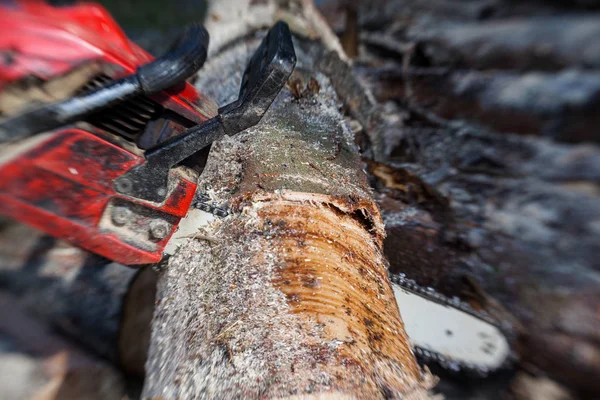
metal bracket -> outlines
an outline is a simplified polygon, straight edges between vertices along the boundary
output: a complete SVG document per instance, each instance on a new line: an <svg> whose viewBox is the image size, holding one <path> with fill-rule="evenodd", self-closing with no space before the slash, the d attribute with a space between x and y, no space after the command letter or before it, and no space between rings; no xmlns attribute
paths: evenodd
<svg viewBox="0 0 600 400"><path fill-rule="evenodd" d="M244 73L238 100L221 108L218 115L200 126L192 128L168 141L148 150L145 155L146 162L134 168L115 180L115 190L120 193L144 200L160 203L167 197L169 172L172 167L191 156L225 135L233 135L257 124L281 90L295 67L296 57L288 25L280 21L272 27L254 54Z"/></svg>

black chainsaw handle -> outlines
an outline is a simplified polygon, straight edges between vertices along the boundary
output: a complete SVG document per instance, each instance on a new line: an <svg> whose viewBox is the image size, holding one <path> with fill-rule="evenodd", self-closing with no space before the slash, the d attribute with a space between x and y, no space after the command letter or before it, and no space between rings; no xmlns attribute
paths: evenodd
<svg viewBox="0 0 600 400"><path fill-rule="evenodd" d="M199 70L206 61L209 42L209 35L205 28L199 24L194 24L189 26L176 43L176 47L172 49L166 54L152 62L139 67L136 74L143 92L148 95L164 90L186 80Z"/></svg>
<svg viewBox="0 0 600 400"><path fill-rule="evenodd" d="M45 105L37 109L29 110L15 116L9 117L0 123L0 143L9 142L54 129L66 124L81 120L92 114L114 105L128 100L142 93L149 95L156 93L185 81L200 69L206 60L209 40L209 34L201 25L192 24L177 41L178 45L166 54L151 62L138 68L136 73L113 81L105 86L84 94L59 102Z"/></svg>

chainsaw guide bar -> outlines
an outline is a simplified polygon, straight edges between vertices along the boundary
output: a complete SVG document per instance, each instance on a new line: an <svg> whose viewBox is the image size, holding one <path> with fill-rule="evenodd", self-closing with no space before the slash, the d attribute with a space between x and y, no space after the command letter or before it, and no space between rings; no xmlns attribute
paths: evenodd
<svg viewBox="0 0 600 400"><path fill-rule="evenodd" d="M393 289L407 333L412 342L415 353L424 363L435 363L447 370L483 377L509 366L516 359L511 349L514 339L514 335L509 324L501 324L484 311L478 311L456 297L450 299L431 288L420 287L414 280L407 279L404 274L390 274Z"/></svg>

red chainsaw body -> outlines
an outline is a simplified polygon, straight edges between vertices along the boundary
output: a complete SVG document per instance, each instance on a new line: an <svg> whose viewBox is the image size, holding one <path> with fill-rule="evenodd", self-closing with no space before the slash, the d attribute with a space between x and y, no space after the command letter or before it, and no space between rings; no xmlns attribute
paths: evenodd
<svg viewBox="0 0 600 400"><path fill-rule="evenodd" d="M160 260L165 246L192 202L196 188L193 174L175 169L171 171L169 189L165 200L158 204L119 194L114 189L114 180L145 161L139 142L144 140L152 146L212 117L212 103L191 85L183 83L151 97L132 102L87 121L67 126L31 139L0 156L0 213L16 219L115 261L129 265L154 263ZM100 63L111 75L102 79L112 79L133 73L137 67L154 59L151 55L130 41L106 11L97 4L83 4L71 7L53 7L38 1L0 3L0 92L13 84L30 80L48 81L87 63ZM154 235L147 230L153 220L168 227L166 237ZM126 218L114 218L116 207L127 212Z"/></svg>
<svg viewBox="0 0 600 400"><path fill-rule="evenodd" d="M41 1L27 0L0 5L0 90L8 83L22 80L33 76L45 80L61 75L82 64L95 61L116 67L112 79L135 72L136 68L154 59L150 54L128 39L116 22L102 6L94 3L84 3L69 7L53 7ZM188 118L198 123L207 119L204 110L211 101L202 95L191 85L185 82L152 98Z"/></svg>

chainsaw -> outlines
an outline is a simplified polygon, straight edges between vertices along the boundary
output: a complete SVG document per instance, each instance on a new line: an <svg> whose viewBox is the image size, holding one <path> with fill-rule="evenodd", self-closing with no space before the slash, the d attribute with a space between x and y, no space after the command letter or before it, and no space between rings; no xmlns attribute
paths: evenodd
<svg viewBox="0 0 600 400"><path fill-rule="evenodd" d="M209 197L196 193L198 179L211 144L226 135L234 135L258 123L286 82L295 67L296 57L290 31L285 23L279 22L270 29L245 68L238 100L220 108L189 82L206 61L209 33L200 25L190 25L167 54L155 59L127 37L103 7L92 3L61 7L50 6L42 2L8 1L0 5L0 213L116 262L130 266L156 264L175 251L179 242L203 219L227 217L228 210L211 205ZM490 317L455 299L450 299L419 286L401 275L391 276L394 293L400 307L407 332L419 357L452 370L472 370L485 373L502 368L512 357L510 335Z"/></svg>

